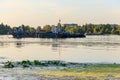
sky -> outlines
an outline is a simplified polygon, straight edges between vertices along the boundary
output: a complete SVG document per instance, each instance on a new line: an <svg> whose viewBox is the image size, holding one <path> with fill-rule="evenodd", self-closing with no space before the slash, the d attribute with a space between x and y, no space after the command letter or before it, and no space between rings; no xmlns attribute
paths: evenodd
<svg viewBox="0 0 120 80"><path fill-rule="evenodd" d="M60 23L76 23L80 25L87 24L85 23L102 24L108 24L106 23L115 24L120 24L120 0L0 0L0 22L12 26L12 27L17 26L24 24L25 25L29 25L33 27L42 26L49 24L50 25L56 25L58 22L60 18L62 22Z"/></svg>

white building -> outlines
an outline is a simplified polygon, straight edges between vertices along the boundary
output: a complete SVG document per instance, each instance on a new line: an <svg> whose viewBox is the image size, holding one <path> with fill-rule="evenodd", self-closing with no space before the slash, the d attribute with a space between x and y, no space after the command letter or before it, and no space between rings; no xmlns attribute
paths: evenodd
<svg viewBox="0 0 120 80"><path fill-rule="evenodd" d="M61 31L60 27L59 29L58 26L53 26L52 32L55 33L60 33Z"/></svg>
<svg viewBox="0 0 120 80"><path fill-rule="evenodd" d="M53 26L52 31L52 32L57 34L60 33L66 33L66 31L62 29L61 22L60 24L61 20L59 20L59 22L57 26Z"/></svg>

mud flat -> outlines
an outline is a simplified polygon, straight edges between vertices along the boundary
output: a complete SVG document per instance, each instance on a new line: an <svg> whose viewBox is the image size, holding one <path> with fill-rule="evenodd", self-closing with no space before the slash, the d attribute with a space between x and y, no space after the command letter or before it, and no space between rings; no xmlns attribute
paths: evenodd
<svg viewBox="0 0 120 80"><path fill-rule="evenodd" d="M111 64L103 64L95 63L97 64L87 63L72 63L61 61L40 61L36 60L34 61L30 61L26 60L28 61L14 62L7 62L0 66L0 80L120 80L120 64L111 63ZM13 66L15 67L11 67L11 63Z"/></svg>

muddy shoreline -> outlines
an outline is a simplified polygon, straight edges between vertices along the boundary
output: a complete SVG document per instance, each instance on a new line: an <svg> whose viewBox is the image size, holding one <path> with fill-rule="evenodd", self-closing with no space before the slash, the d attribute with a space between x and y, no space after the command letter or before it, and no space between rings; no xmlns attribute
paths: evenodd
<svg viewBox="0 0 120 80"><path fill-rule="evenodd" d="M5 67L6 63L1 63L4 64L0 66L0 80L120 80L120 64L108 64L88 63L73 63L61 61L43 61L38 62L37 60L35 61L30 61L26 60L28 61L15 62L11 62L10 66L13 63L14 67L9 68L9 66Z"/></svg>

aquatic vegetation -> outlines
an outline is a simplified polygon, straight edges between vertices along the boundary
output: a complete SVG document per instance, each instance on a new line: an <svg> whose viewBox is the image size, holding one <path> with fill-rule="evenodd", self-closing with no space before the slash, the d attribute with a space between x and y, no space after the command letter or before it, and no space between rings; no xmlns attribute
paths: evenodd
<svg viewBox="0 0 120 80"><path fill-rule="evenodd" d="M26 68L30 66L26 64L25 64L21 65L24 67L22 68Z"/></svg>
<svg viewBox="0 0 120 80"><path fill-rule="evenodd" d="M3 67L6 68L14 68L14 64L11 62L9 61L5 63Z"/></svg>
<svg viewBox="0 0 120 80"><path fill-rule="evenodd" d="M20 62L13 62L9 61L3 64L5 65L2 67L7 68L14 68L18 67L23 68L40 67L39 68L44 70L39 70L41 71L37 74L44 75L45 75L57 77L72 77L76 78L75 77L79 79L79 78L89 80L112 80L117 79L119 80L120 74L120 64L91 64L87 63L89 64L79 63L71 63L67 62L69 63L62 61L42 61L36 60L32 61L26 60L24 60Z"/></svg>
<svg viewBox="0 0 120 80"><path fill-rule="evenodd" d="M48 61L47 64L49 65L62 66L67 66L67 64L63 62L59 61Z"/></svg>
<svg viewBox="0 0 120 80"><path fill-rule="evenodd" d="M53 66L63 66L63 67L67 66L67 64L63 62L59 61L42 61L36 60L32 61L26 60L24 60L20 62L11 62L9 61L4 64L4 68L7 68L20 67L26 68L31 67L40 67Z"/></svg>
<svg viewBox="0 0 120 80"><path fill-rule="evenodd" d="M25 61L24 59L21 63L21 64L25 64L32 65L31 61L27 60Z"/></svg>
<svg viewBox="0 0 120 80"><path fill-rule="evenodd" d="M34 60L34 63L36 66L41 64L42 63L38 60Z"/></svg>

